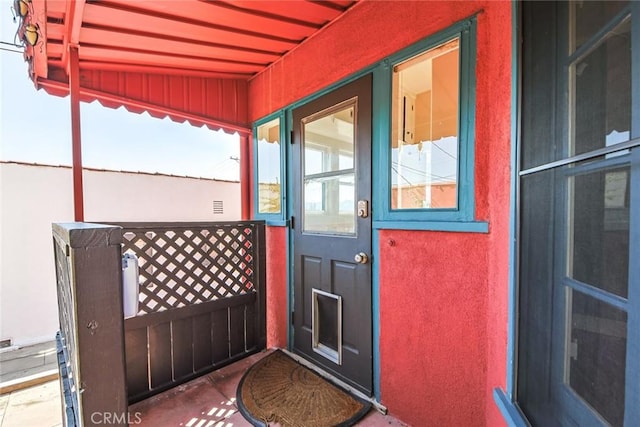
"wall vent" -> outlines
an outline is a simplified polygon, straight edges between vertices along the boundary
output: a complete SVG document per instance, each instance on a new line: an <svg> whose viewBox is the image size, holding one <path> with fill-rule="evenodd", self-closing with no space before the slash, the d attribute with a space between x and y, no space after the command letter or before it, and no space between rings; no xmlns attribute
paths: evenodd
<svg viewBox="0 0 640 427"><path fill-rule="evenodd" d="M224 212L223 201L219 200L214 200L213 203L213 214L216 215L224 214Z"/></svg>
<svg viewBox="0 0 640 427"><path fill-rule="evenodd" d="M6 339L4 340L0 340L0 348L2 348L11 347L12 343L12 340L10 339Z"/></svg>

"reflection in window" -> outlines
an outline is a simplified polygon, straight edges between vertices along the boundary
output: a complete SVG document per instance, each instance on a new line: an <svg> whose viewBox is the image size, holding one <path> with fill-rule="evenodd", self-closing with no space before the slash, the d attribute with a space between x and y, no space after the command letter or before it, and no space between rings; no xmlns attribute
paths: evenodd
<svg viewBox="0 0 640 427"><path fill-rule="evenodd" d="M573 32L569 53L580 47L591 37L600 30L608 23L630 3L626 0L622 1L616 0L609 0L605 1L578 1L570 3L570 10Z"/></svg>
<svg viewBox="0 0 640 427"><path fill-rule="evenodd" d="M570 311L570 340L567 346L566 360L568 371L566 381L571 388L606 420L613 426L622 426L624 418L625 382L627 343L627 313L587 295L568 289L568 307Z"/></svg>
<svg viewBox="0 0 640 427"><path fill-rule="evenodd" d="M281 169L280 164L280 123L279 119L275 119L257 127L257 148L258 194L258 213L281 213L281 178L280 173Z"/></svg>
<svg viewBox="0 0 640 427"><path fill-rule="evenodd" d="M392 135L391 176L392 180L391 209L457 209L458 177L459 43L459 39L455 39L394 66L393 76Z"/></svg>
<svg viewBox="0 0 640 427"><path fill-rule="evenodd" d="M573 82L572 99L572 132L569 149L570 155L580 154L629 140L631 125L631 19L626 19L605 37L603 41L580 60L570 66L570 76Z"/></svg>
<svg viewBox="0 0 640 427"><path fill-rule="evenodd" d="M630 185L630 167L601 171L585 174L579 174L569 180L569 192L571 211L568 218L569 222L568 275L579 281L602 289L625 298L628 296L629 277Z"/></svg>
<svg viewBox="0 0 640 427"><path fill-rule="evenodd" d="M304 168L304 207L303 228L305 232L312 232L342 234L355 234L355 175L354 162L355 120L355 101L351 100L332 111L324 112L318 116L305 119L303 124Z"/></svg>

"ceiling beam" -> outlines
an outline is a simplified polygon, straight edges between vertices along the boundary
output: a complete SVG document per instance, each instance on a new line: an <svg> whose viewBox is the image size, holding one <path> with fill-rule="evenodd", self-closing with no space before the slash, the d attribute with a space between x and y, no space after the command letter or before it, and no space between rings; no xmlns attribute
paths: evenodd
<svg viewBox="0 0 640 427"><path fill-rule="evenodd" d="M70 71L70 66L68 52L70 47L79 47L80 30L82 25L85 4L85 0L67 0L66 4L64 21L63 48L62 61L65 65L67 75Z"/></svg>
<svg viewBox="0 0 640 427"><path fill-rule="evenodd" d="M167 16L159 16L109 7L101 2L87 4L84 10L84 25L89 26L102 26L106 23L110 23L110 30L117 30L123 32L136 33L142 31L151 36L169 36L175 38L183 38L216 42L235 47L248 48L258 47L262 50L283 53L296 46L299 41L279 38L260 34L253 32L244 32L237 29L221 27L215 24L203 21L185 20L176 18L172 19ZM186 6L192 2L185 2Z"/></svg>
<svg viewBox="0 0 640 427"><path fill-rule="evenodd" d="M266 65L278 59L280 55L275 52L267 52L222 45L205 40L174 39L167 36L156 36L132 33L115 29L88 27L84 27L82 33L80 41L82 46L90 45L113 48L130 48L147 52L167 55L172 53L206 59L214 58L223 60L238 61Z"/></svg>
<svg viewBox="0 0 640 427"><path fill-rule="evenodd" d="M136 65L111 62L81 61L80 66L81 70L127 72L154 75L160 75L183 76L222 79L230 79L247 80L254 75L249 73L242 73L220 72L170 67Z"/></svg>
<svg viewBox="0 0 640 427"><path fill-rule="evenodd" d="M81 62L87 61L92 62L115 62L123 64L164 67L169 67L207 71L234 73L255 73L263 69L266 64L259 64L203 58L193 57L172 52L158 53L150 53L134 49L113 49L84 45L79 48Z"/></svg>
<svg viewBox="0 0 640 427"><path fill-rule="evenodd" d="M209 22L213 17L217 26L236 28L246 31L254 32L263 36L273 36L300 41L319 29L321 25L303 21L292 22L286 18L279 18L251 10L234 7L232 3L198 1L178 3L162 1L134 2L127 0L101 0L99 4L125 10L135 11L150 16L166 17L185 22L195 22L200 21Z"/></svg>
<svg viewBox="0 0 640 427"><path fill-rule="evenodd" d="M83 12L85 4L85 0L74 0L73 11L73 18L72 23L70 27L69 42L74 46L79 44L80 38L80 32L82 24Z"/></svg>
<svg viewBox="0 0 640 427"><path fill-rule="evenodd" d="M287 2L264 2L252 0L233 0L233 4L236 8L251 9L254 13L259 11L275 15L292 18L312 23L318 26L322 26L333 19L338 14L344 10L338 11L334 8L327 8L320 3L316 3L305 1L296 2L295 7Z"/></svg>

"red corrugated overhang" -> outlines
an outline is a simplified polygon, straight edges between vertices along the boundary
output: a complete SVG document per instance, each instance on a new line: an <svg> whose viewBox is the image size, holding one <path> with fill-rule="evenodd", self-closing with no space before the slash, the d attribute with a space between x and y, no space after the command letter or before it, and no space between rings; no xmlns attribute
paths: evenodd
<svg viewBox="0 0 640 427"><path fill-rule="evenodd" d="M22 0L28 2L29 11L21 23L22 34L27 25L36 25L39 41L25 49L30 75L36 86L54 95L65 96L69 91L69 48L77 48L80 73L80 93L82 101L98 100L107 107L124 106L134 112L147 111L157 117L168 116L177 121L188 120L195 125L205 125L231 132L249 133L250 124L248 117L247 81L324 26L337 18L356 2L349 0L315 1L288 1L106 0L92 1L76 0Z"/></svg>

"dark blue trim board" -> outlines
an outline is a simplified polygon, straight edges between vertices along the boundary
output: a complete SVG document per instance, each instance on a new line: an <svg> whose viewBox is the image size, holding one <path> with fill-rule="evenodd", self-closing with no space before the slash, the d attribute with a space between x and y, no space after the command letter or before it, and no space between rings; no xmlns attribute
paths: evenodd
<svg viewBox="0 0 640 427"><path fill-rule="evenodd" d="M633 188L630 203L630 212L636 212L630 216L629 252L630 256L629 283L630 287L628 298L633 306L628 313L628 331L640 331L640 265L630 260L637 260L640 253L640 228L639 224L640 216L636 214L640 209L640 189L633 185L638 183L640 175L640 147L632 148L631 157L631 168L630 173L636 180L631 184ZM640 394L640 384L638 380L640 373L640 339L627 340L627 365L625 399L626 412L624 421L624 425L631 425L640 421L640 406L637 399ZM637 77L640 67L640 25L637 24L640 17L640 2L632 2L632 33L631 44L634 48L632 50L632 69ZM640 83L640 77L632 78L632 131L631 138L640 138Z"/></svg>
<svg viewBox="0 0 640 427"><path fill-rule="evenodd" d="M293 232L290 221L293 210L293 183L291 179L291 159L293 154L291 144L291 131L293 128L293 116L291 107L283 109L284 115L283 125L285 133L284 141L284 156L287 161L285 165L286 179L284 183L284 190L287 196L285 204L287 224L287 283L287 349L293 352L293 327L290 316L293 309L293 252L294 248L293 241Z"/></svg>
<svg viewBox="0 0 640 427"><path fill-rule="evenodd" d="M530 423L526 419L520 410L502 390L496 387L493 392L494 400L502 414L509 427L531 427Z"/></svg>
<svg viewBox="0 0 640 427"><path fill-rule="evenodd" d="M460 232L471 233L489 233L489 223L484 221L471 221L467 222L463 221L377 221L373 220L373 229L385 229L408 230L412 230Z"/></svg>
<svg viewBox="0 0 640 427"><path fill-rule="evenodd" d="M380 355L380 286L379 279L380 275L379 264L380 255L379 246L379 231L374 229L372 232L372 318L372 341L373 385L374 397L379 402L381 401L380 378L381 380Z"/></svg>
<svg viewBox="0 0 640 427"><path fill-rule="evenodd" d="M510 213L509 236L510 246L509 251L508 316L507 366L506 391L510 399L514 401L516 379L515 364L517 340L517 312L518 294L517 290L518 282L518 272L519 252L518 248L519 198L519 161L520 157L519 150L520 130L519 126L520 120L520 55L519 43L520 31L520 7L518 1L512 0L512 73L511 96L511 159L510 198L509 209Z"/></svg>
<svg viewBox="0 0 640 427"><path fill-rule="evenodd" d="M264 223L268 226L289 227L290 221L285 219L276 219L278 220L270 219L266 219Z"/></svg>
<svg viewBox="0 0 640 427"><path fill-rule="evenodd" d="M286 180L284 186L284 190L286 193L286 217L289 222L293 211L293 197L294 186L292 180L288 178L292 176L292 163L290 160L292 157L292 151L291 130L293 129L292 108L284 109L284 118L283 123L285 130L285 138L284 138L286 165ZM289 223L287 239L288 243L287 248L287 323L287 349L293 352L293 327L289 317L293 308L293 283L294 273L292 260L294 251L294 245L293 232Z"/></svg>

